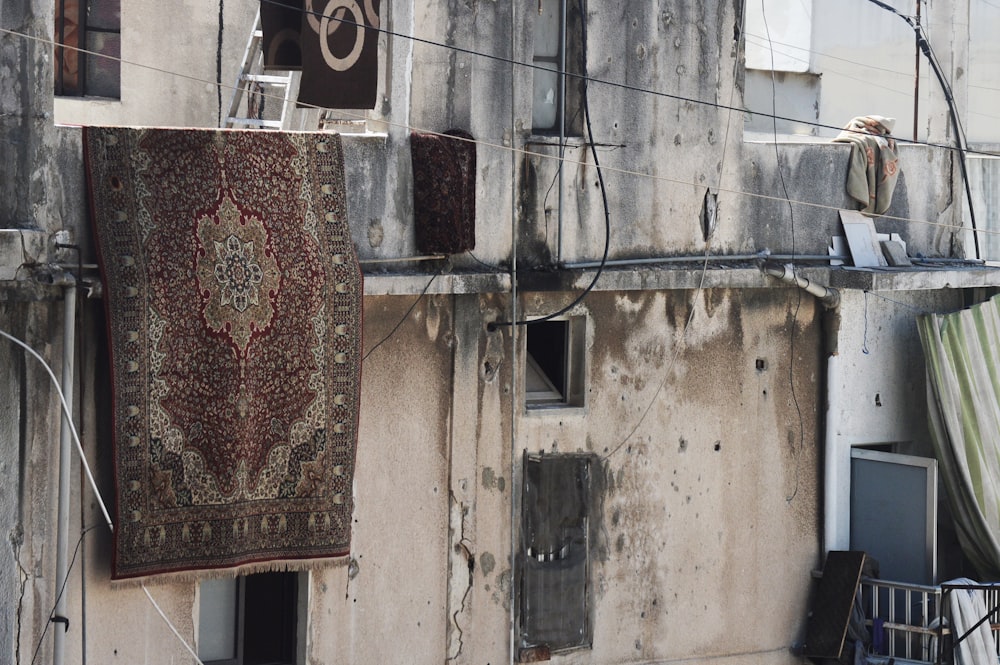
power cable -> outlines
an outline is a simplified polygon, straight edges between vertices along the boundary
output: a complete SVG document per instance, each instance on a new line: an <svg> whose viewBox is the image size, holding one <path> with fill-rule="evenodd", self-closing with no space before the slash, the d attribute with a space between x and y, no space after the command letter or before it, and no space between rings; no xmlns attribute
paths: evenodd
<svg viewBox="0 0 1000 665"><path fill-rule="evenodd" d="M605 85L625 90L723 110L746 112L746 108L739 108L715 102L685 97L681 95L634 86L624 83L591 77L586 74L549 68L532 62L526 62L502 56L406 34L384 28L370 26L342 17L330 16L324 18L361 29L372 30L387 35L476 57L535 70L541 70L547 73L578 79L586 83ZM844 131L843 127L826 124L808 120L779 116L773 116L778 120L838 131ZM286 4L280 0L259 0L269 4L287 9L292 9L323 18L323 12L312 11ZM954 146L912 140L894 136L898 143L925 145L951 150L957 150ZM1000 157L1000 153L984 152L980 154Z"/></svg>
<svg viewBox="0 0 1000 665"><path fill-rule="evenodd" d="M796 301L789 332L788 382L793 404L797 415L799 435L799 445L795 461L794 486L791 494L785 497L787 503L791 503L797 495L799 488L801 458L804 448L804 425L802 413L795 389L794 377L795 359L794 351L795 347L795 335L802 298L802 289L795 289ZM786 184L784 179L777 138L777 120L772 118L775 155L779 179L784 197L788 205L790 226L791 246L791 254L795 256L795 223L793 207L789 198ZM772 110L776 110L776 84L774 68L774 51L770 48L771 66L771 76ZM761 0L761 13L768 41L770 45L770 33L767 21L764 0Z"/></svg>
<svg viewBox="0 0 1000 665"><path fill-rule="evenodd" d="M491 332L502 326L513 326L535 324L551 320L566 313L582 301L593 289L604 270L607 260L610 244L610 209L605 182L599 161L591 123L591 113L589 108L587 79L583 77L582 88L582 97L585 123L587 128L589 142L600 187L605 219L605 240L603 253L600 265L596 271L590 284L570 303L557 311L539 318L508 321L495 321L487 324L487 330ZM578 7L581 14L581 56L584 72L587 72L587 46L586 15L582 0L578 0ZM559 168L563 167L564 161Z"/></svg>
<svg viewBox="0 0 1000 665"><path fill-rule="evenodd" d="M602 456L601 460L606 461L626 444L644 422L651 410L666 383L681 352L696 311L696 305L703 290L707 274L712 242L714 238L714 228L706 239L705 254L700 273L699 283L692 299L691 309L685 322L679 338L675 344L673 352L658 384L638 420L626 436L612 449ZM732 110L727 116L726 131L722 145L717 189L721 191L725 176L725 165L728 152L728 140L729 132L732 122ZM730 89L730 106L736 89L737 71L739 64L738 59L734 64L732 72L732 85ZM745 13L745 4L741 8L740 24L742 25ZM738 38L738 43L744 39L742 30Z"/></svg>
<svg viewBox="0 0 1000 665"><path fill-rule="evenodd" d="M436 278L443 273L444 267L434 273L421 292L411 305L407 311L387 335L384 337L362 356L363 363L373 352L394 335L401 326L409 317L417 305L423 298Z"/></svg>
<svg viewBox="0 0 1000 665"><path fill-rule="evenodd" d="M975 256L978 260L981 256L972 192L966 161L967 143L958 115L951 87L944 75L941 67L924 33L922 26L911 17L900 13L896 9L880 0L868 0L873 4L902 18L914 31L919 49L925 56L932 68L944 94L949 110L949 116L956 135L955 139L969 210L969 219L974 241Z"/></svg>
<svg viewBox="0 0 1000 665"><path fill-rule="evenodd" d="M46 634L50 625L53 623L55 610L64 593L69 580L69 575L73 568L82 543L86 534L103 525L97 524L86 528L82 530L76 544L67 569L67 574L61 584L54 603L48 615L48 620L45 625L34 650L31 661L31 665L35 664ZM67 621L66 630L69 629Z"/></svg>
<svg viewBox="0 0 1000 665"><path fill-rule="evenodd" d="M85 54L103 58L200 83L215 85L213 82L189 75L130 61L75 47L61 46L63 48ZM603 166L605 171L666 182L699 187L696 183L634 170ZM704 104L732 111L746 112L746 110L731 106L645 90L629 86L625 86L636 91L662 95L698 104ZM923 224L952 229L960 229L961 225L940 223L907 217L882 215L881 219ZM529 154L525 149L479 140L471 140L475 145L501 150L507 150L522 154ZM51 40L0 27L0 33L8 34L56 46L60 46ZM952 150L959 149L950 145L909 140L901 137L894 137L898 143L910 144ZM720 188L720 191L767 200L784 201L780 198L759 193ZM840 210L840 207L804 201L792 200L793 204L808 206L820 209ZM798 120L774 115L776 119L839 130L841 128L803 120ZM387 125L411 130L440 135L432 130L418 128L401 123L384 121ZM965 154L999 157L1000 153L965 148ZM561 160L556 156L530 153L535 156L550 160ZM1000 231L980 229L977 234L998 234ZM284 98L266 93L262 96L282 100ZM524 64L510 59L503 60L516 64ZM226 89L235 90L235 86L225 85ZM603 82L598 79L588 79L594 82ZM319 109L320 107L312 105L304 106ZM439 45L447 49L447 45ZM570 73L571 76L581 76ZM756 114L763 116L769 114Z"/></svg>
<svg viewBox="0 0 1000 665"><path fill-rule="evenodd" d="M77 47L60 44L53 40L1 27L0 32L36 41L91 56L105 59L163 74L213 86L217 83L194 76ZM543 66L434 41L382 28L367 27L384 34L455 51L465 54L532 69L541 69L549 73L555 73L582 80L583 74L548 69ZM748 112L746 108L738 107L630 85L623 83L586 76L588 82L614 87L628 91L671 99L676 101L743 113ZM775 115L778 120L840 132L845 131L843 127L821 123L815 121ZM959 149L952 145L894 137L897 143L919 145L955 151ZM979 150L965 147L964 154L1000 157L1000 152ZM358 26L357 22L331 16L329 20ZM302 103L301 108L320 110L325 108L317 105ZM264 93L263 97L284 101L284 97ZM274 0L260 0L283 7L291 7ZM384 121L387 125L406 128L403 124ZM237 86L221 84L224 89L235 91ZM477 142L481 144L510 150L510 147ZM364 115L344 113L363 120ZM433 134L433 131L414 128L415 131L422 131Z"/></svg>
<svg viewBox="0 0 1000 665"><path fill-rule="evenodd" d="M703 187L700 183L624 168L602 165L604 171L618 174L698 188ZM114 60L125 64L209 85L216 85L212 82L188 75L129 61L74 47L61 46L81 53ZM487 141L454 137L449 138L466 141L479 146L554 161L571 161L557 156L543 154ZM892 215L880 215L880 220L919 224L947 229L959 230L963 227L959 224L933 222L928 220ZM720 187L719 192L784 203L790 199L761 193ZM843 207L807 201L791 199L792 204L821 210L838 211ZM442 133L402 123L382 120L388 126L440 136L446 136ZM56 46L55 41L0 27L0 32ZM906 143L950 150L958 150L954 146L909 140L894 136L898 143ZM966 154L1000 158L1000 152L981 151L969 148ZM983 235L1000 235L1000 230L980 229L976 233ZM743 113L747 110L720 104L719 108ZM284 100L279 96L265 93L261 96L278 100ZM314 105L303 105L307 108L321 109ZM225 85L226 89L235 90L235 86ZM688 99L692 103L703 103L697 100ZM806 124L816 124L805 121L794 120ZM786 119L781 116L774 116L779 120ZM765 117L769 114L757 114Z"/></svg>
<svg viewBox="0 0 1000 665"><path fill-rule="evenodd" d="M70 431L77 446L77 451L80 457L81 465L85 471L98 504L105 518L105 523L111 532L114 532L114 527L101 493L97 486L83 450L71 413L60 385L50 366L40 354L23 341L1 329L0 335L21 347L37 359L47 373L59 398L63 413L68 421ZM149 593L144 583L140 583L142 588L152 604L170 629L189 653L193 656L197 665L204 665L194 650L182 636ZM66 578L57 596L57 603L63 592L69 576L67 571ZM41 640L35 650L36 658ZM47 629L48 621L43 635Z"/></svg>

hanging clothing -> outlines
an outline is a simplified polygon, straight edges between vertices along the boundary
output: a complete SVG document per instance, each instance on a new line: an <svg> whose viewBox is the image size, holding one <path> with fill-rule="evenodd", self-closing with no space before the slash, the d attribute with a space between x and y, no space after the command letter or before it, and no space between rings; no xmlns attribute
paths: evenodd
<svg viewBox="0 0 1000 665"><path fill-rule="evenodd" d="M855 117L833 141L850 143L852 147L846 185L848 195L857 202L863 213L880 215L886 212L890 206L899 170L898 158L895 141L890 135L896 119L874 115Z"/></svg>

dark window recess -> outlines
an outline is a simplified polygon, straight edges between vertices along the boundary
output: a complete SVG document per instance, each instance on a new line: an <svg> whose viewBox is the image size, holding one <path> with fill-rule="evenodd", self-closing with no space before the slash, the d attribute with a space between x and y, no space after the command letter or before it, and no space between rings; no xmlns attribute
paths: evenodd
<svg viewBox="0 0 1000 665"><path fill-rule="evenodd" d="M584 340L586 321L584 317L573 317L566 320L555 320L532 324L526 327L525 402L529 408L553 406L583 406Z"/></svg>
<svg viewBox="0 0 1000 665"><path fill-rule="evenodd" d="M121 17L120 0L55 0L55 93L60 96L93 96L111 98L120 98Z"/></svg>
<svg viewBox="0 0 1000 665"><path fill-rule="evenodd" d="M208 665L295 665L298 621L297 617L299 574L285 572L250 575L232 580L212 580L202 583L199 627L199 656Z"/></svg>
<svg viewBox="0 0 1000 665"><path fill-rule="evenodd" d="M564 133L569 136L581 136L583 128L582 89L583 56L582 41L582 21L578 2L574 0L568 1L566 15L562 14L563 0L540 0L534 21L533 78L533 98L532 131L537 134L559 134L560 124L565 122ZM569 76L561 71L562 50L565 49L565 70ZM563 87L566 93L565 108L562 103ZM565 26L565 43L562 35Z"/></svg>
<svg viewBox="0 0 1000 665"><path fill-rule="evenodd" d="M576 455L525 455L523 461L522 515L521 544L517 561L519 568L519 624L521 649L541 647L554 651L591 646L589 614L589 557L592 456Z"/></svg>

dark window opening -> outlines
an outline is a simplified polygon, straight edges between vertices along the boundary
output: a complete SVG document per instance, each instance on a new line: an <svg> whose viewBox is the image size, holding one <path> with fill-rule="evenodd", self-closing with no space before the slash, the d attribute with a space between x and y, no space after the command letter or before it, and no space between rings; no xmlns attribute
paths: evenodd
<svg viewBox="0 0 1000 665"><path fill-rule="evenodd" d="M257 574L231 579L207 580L201 584L199 624L199 657L208 665L295 665L298 634L298 598L299 574L286 572Z"/></svg>
<svg viewBox="0 0 1000 665"><path fill-rule="evenodd" d="M94 96L120 99L121 15L120 0L55 0L55 94L59 96Z"/></svg>
<svg viewBox="0 0 1000 665"><path fill-rule="evenodd" d="M526 407L533 408L559 406L583 406L584 351L585 317L573 317L569 319L554 320L526 325L525 397Z"/></svg>
<svg viewBox="0 0 1000 665"><path fill-rule="evenodd" d="M525 455L523 461L522 515L521 544L517 560L519 567L519 624L521 649L541 647L554 651L591 646L589 613L589 531L591 520L591 477L593 457L583 455Z"/></svg>

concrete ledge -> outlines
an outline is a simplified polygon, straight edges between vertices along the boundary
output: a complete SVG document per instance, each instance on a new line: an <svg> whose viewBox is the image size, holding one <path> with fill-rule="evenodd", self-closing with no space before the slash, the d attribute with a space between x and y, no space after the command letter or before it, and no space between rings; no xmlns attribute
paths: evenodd
<svg viewBox="0 0 1000 665"><path fill-rule="evenodd" d="M947 264L941 267L921 266L910 268L864 269L836 266L814 266L797 268L797 272L815 283L836 288L877 291L905 291L991 287L1000 287L1000 267ZM703 272L699 264L682 266L650 266L605 269L594 288L596 291L676 290L704 288L749 289L766 288L791 288L765 275L755 266L747 265L729 266L711 265ZM436 294L505 293L510 291L510 275L505 273L440 274L427 289L427 293ZM595 269L581 269L531 273L519 275L519 290L526 292L582 291L592 282ZM365 275L365 295L415 295L424 291L433 273L382 274Z"/></svg>
<svg viewBox="0 0 1000 665"><path fill-rule="evenodd" d="M881 270L834 266L797 267L797 272L815 283L836 288L878 291L906 291L967 288L1000 286L1000 268L984 266L957 266L951 264L940 267L887 268ZM690 266L683 268L648 268L625 270L605 270L594 290L694 289L702 285L706 288L790 288L763 274L757 267L728 267L710 266L702 278L700 266ZM584 289L591 282L593 271L576 275L571 288Z"/></svg>
<svg viewBox="0 0 1000 665"><path fill-rule="evenodd" d="M364 278L364 295L369 296L392 295L414 295L423 293L425 289L427 294L449 294L498 293L510 292L510 274L500 273L439 274L431 282L431 278L435 273L416 273L395 274L383 273L366 274Z"/></svg>

